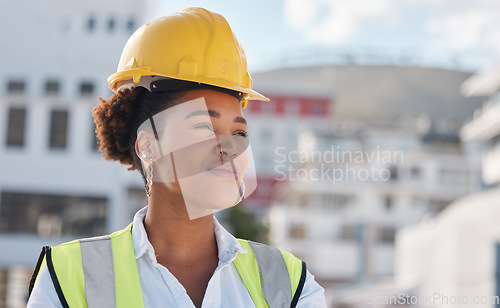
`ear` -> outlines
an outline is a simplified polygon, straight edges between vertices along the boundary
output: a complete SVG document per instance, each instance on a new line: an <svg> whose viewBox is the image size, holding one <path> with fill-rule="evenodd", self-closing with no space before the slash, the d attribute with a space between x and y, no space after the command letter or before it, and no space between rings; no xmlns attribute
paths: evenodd
<svg viewBox="0 0 500 308"><path fill-rule="evenodd" d="M137 136L135 144L135 150L137 155L142 162L149 164L152 159L154 161L159 158L156 139L149 133L145 131L140 131Z"/></svg>

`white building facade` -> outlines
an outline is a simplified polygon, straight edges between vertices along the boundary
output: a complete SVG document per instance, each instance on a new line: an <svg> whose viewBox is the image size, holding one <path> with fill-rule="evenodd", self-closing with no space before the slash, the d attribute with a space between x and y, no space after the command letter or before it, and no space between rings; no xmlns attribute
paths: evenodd
<svg viewBox="0 0 500 308"><path fill-rule="evenodd" d="M294 162L293 167L285 170L281 189L270 213L272 243L292 252L307 262L317 278L328 283L363 283L394 275L394 240L396 231L405 226L417 223L427 216L436 214L457 198L480 189L479 162L463 154L454 140L443 147L444 136L423 135L415 129L397 128L350 127L347 131L339 124L328 129L306 131L299 140L299 151L294 156L286 156ZM439 140L440 147L432 145Z"/></svg>
<svg viewBox="0 0 500 308"><path fill-rule="evenodd" d="M0 55L0 158L0 244L3 248L0 258L0 307L25 307L27 281L43 245L57 244L77 237L107 233L124 226L130 221L136 208L144 204L145 199L140 193L143 184L138 174L128 172L119 164L104 161L98 151L91 111L99 96L108 97L112 94L107 88L106 77L115 71L121 51L127 39L145 20L149 5L148 1L36 1L30 0L21 2L3 1L0 5L0 18L2 47Z"/></svg>
<svg viewBox="0 0 500 308"><path fill-rule="evenodd" d="M398 259L395 278L398 285L417 289L417 295L431 294L434 299L430 302L426 302L420 307L500 307L500 230L498 222L500 218L500 192L499 188L500 178L500 110L499 106L500 80L500 66L471 76L461 87L465 96L479 96L484 98L483 107L474 113L474 118L461 129L460 134L465 143L483 143L482 164L482 179L486 186L486 190L462 198L449 206L442 214L419 225L406 228L398 235L397 248Z"/></svg>

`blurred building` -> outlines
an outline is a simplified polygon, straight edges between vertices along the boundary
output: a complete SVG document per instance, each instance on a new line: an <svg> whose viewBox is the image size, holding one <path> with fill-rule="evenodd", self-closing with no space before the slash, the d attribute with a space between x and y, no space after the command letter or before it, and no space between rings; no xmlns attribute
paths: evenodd
<svg viewBox="0 0 500 308"><path fill-rule="evenodd" d="M328 301L335 307L378 307L367 302L378 296L395 294L402 289L391 281L380 280L394 275L395 257L395 235L399 229L419 222L440 212L456 199L482 188L480 177L480 158L477 144L462 144L457 132L464 122L481 103L481 99L460 97L459 86L472 74L421 67L340 66L290 68L254 74L256 87L265 93L291 93L296 96L322 95L331 97L330 121L314 121L294 127L298 137L296 148L273 147L267 151L274 162L274 177L278 180L272 189L274 198L269 213L271 243L291 252L306 261L310 270L327 289ZM414 292L411 288L404 291Z"/></svg>
<svg viewBox="0 0 500 308"><path fill-rule="evenodd" d="M398 259L395 278L399 285L416 289L419 295L430 293L435 300L420 307L500 307L500 230L498 222L500 218L500 141L500 66L471 76L461 87L465 96L478 96L484 98L483 107L474 113L474 118L463 127L460 132L462 140L467 143L479 143L484 144L482 158L482 178L488 189L482 192L469 195L453 203L441 214L418 225L406 228L398 235L397 246Z"/></svg>
<svg viewBox="0 0 500 308"><path fill-rule="evenodd" d="M369 65L356 65L349 63L345 65L334 65L293 67L253 73L254 87L271 98L271 102L251 102L245 115L249 118L249 131L256 162L257 169L259 173L259 185L255 195L251 196L249 202L259 208L266 208L273 197L272 185L277 182L276 161L281 159L281 155L297 150L299 133L303 130L314 129L322 129L329 126L332 121L339 121L372 124L397 123L404 123L420 118L420 127L430 121L442 127L435 127L440 130L461 125L463 121L480 103L479 99L462 98L458 90L460 85L471 73L429 68ZM286 161L280 165L290 163Z"/></svg>
<svg viewBox="0 0 500 308"><path fill-rule="evenodd" d="M121 50L131 33L144 22L147 1L62 1L2 1L0 5L1 46L0 55L0 149L0 244L3 248L0 257L0 307L24 307L29 279L42 246L56 244L78 237L101 234L115 230L129 222L131 213L144 202L139 190L142 185L140 178L128 174L122 166L105 162L98 152L91 111L99 96L107 97L111 94L106 85L106 77L115 70Z"/></svg>
<svg viewBox="0 0 500 308"><path fill-rule="evenodd" d="M298 151L287 155L295 163L289 167L281 166L277 169L285 181L278 189L278 198L274 203L270 213L272 242L309 262L310 268L321 280L338 283L363 282L393 275L394 257L394 239L397 229L417 223L426 216L434 215L458 198L480 189L479 162L463 154L458 139L430 131L423 133L412 127L372 127L347 125L339 123L322 130L307 130L300 135Z"/></svg>
<svg viewBox="0 0 500 308"><path fill-rule="evenodd" d="M258 172L258 188L248 201L263 213L276 195L276 209L285 208L286 215L272 215L285 221L272 222L273 232L280 247L288 249L309 261L312 272L325 281L345 281L390 274L393 255L392 243L395 228L419 219L427 209L437 212L455 197L476 187L474 164L464 163L456 142L440 134L434 136L430 133L460 122L478 100L454 96L454 88L470 75L462 72L413 67L400 67L343 65L276 70L252 74L256 89L272 98L270 103L252 102L245 112L249 122L249 132ZM0 243L4 249L0 255L0 307L23 307L27 283L42 245L54 245L75 238L109 233L128 224L136 210L145 204L143 184L139 175L118 164L104 161L97 149L91 112L98 96L109 97L111 93L106 86L106 77L117 68L118 57L128 37L154 10L154 1L110 0L69 1L57 0L46 2L30 0L17 2L0 2L0 39L3 43L0 55L0 155ZM282 184L280 171L298 166L289 159L276 163L298 151L324 150L332 141L350 150L375 151L404 151L404 164L376 164L376 168L388 168L391 179L383 183L351 182L335 185L330 183L291 181L288 186ZM340 129L331 123L346 119L367 124L374 122L397 123L396 126L348 126ZM317 249L319 243L328 243L317 257L303 247ZM398 126L410 119L421 119L410 126ZM444 147L444 151L426 152L430 143L433 149ZM345 246L347 254L337 254L337 248ZM421 129L437 122L438 129ZM347 258L349 262L337 272L338 266ZM442 182L448 184L443 190L436 188ZM372 164L360 164L357 168L368 168ZM303 169L314 167L307 161Z"/></svg>
<svg viewBox="0 0 500 308"><path fill-rule="evenodd" d="M103 160L98 151L91 110L98 102L98 96L108 97L112 94L106 87L106 78L115 70L121 50L131 33L143 23L154 7L154 1L122 1L118 6L116 1L76 1L70 2L58 0L43 4L35 1L0 3L1 26L13 30L0 32L0 39L5 43L0 53L0 118L4 124L0 126L0 202L0 245L7 248L0 255L0 307L22 307L26 298L27 284L42 246L54 245L77 238L109 233L128 225L137 209L145 205L145 196L141 177L135 172L128 172L124 166ZM284 147L294 149L297 145L297 125L304 122L313 127L330 121L331 99L325 95L304 96L273 94L269 103L252 102L245 112L249 119L250 133L256 159L259 185L257 190L248 201L248 205L263 215L270 202L274 180L272 159L266 151L277 143Z"/></svg>
<svg viewBox="0 0 500 308"><path fill-rule="evenodd" d="M248 131L254 157L258 179L258 185L256 190L245 203L257 213L265 215L273 197L273 186L278 181L276 176L275 163L277 152L282 151L286 153L296 150L298 146L298 136L301 128L318 128L325 127L331 120L331 111L333 103L328 95L309 95L293 93L280 94L269 90L270 102L252 101L244 112L248 122Z"/></svg>
<svg viewBox="0 0 500 308"><path fill-rule="evenodd" d="M474 112L474 118L461 129L461 138L466 142L476 142L484 145L482 172L483 180L486 185L493 187L498 187L500 182L500 83L500 65L474 75L465 82L462 87L462 91L465 96L470 96L481 97L484 101L482 108L478 109Z"/></svg>
<svg viewBox="0 0 500 308"><path fill-rule="evenodd" d="M137 172L129 172L120 164L103 160L98 150L91 110L98 102L98 96L109 97L112 93L107 89L106 78L115 71L121 51L130 34L154 11L154 0L135 1L65 1L59 0L44 3L31 0L20 2L1 2L0 7L0 24L5 31L0 32L0 40L4 43L0 52L0 121L0 173L0 245L5 248L0 255L0 307L22 307L26 298L27 284L42 246L54 245L77 238L110 233L127 225L137 209L146 204L142 180ZM251 140L257 162L259 186L247 204L263 214L270 202L272 184L275 180L272 172L273 164L266 151L277 142L287 148L296 148L298 123L309 123L313 126L330 121L330 98L320 95L309 96L283 95L274 94L270 104L251 103L246 113L249 119Z"/></svg>

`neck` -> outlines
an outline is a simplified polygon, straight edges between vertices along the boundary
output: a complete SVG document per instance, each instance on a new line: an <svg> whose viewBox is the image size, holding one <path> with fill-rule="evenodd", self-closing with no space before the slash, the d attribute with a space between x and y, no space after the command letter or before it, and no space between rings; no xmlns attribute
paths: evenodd
<svg viewBox="0 0 500 308"><path fill-rule="evenodd" d="M155 250L158 259L163 263L175 265L185 265L199 262L200 259L212 258L218 255L213 224L213 214L203 216L196 219L190 219L185 207L182 195L173 193L166 190L155 190L153 185L152 193L148 203L148 211L144 223L148 238Z"/></svg>

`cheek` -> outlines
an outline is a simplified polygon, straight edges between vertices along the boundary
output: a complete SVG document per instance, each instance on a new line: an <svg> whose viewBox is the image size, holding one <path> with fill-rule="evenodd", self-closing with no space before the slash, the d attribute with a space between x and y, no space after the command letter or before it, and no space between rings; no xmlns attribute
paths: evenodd
<svg viewBox="0 0 500 308"><path fill-rule="evenodd" d="M196 156L210 152L213 152L213 147L218 143L214 134L201 133L193 130L185 129L173 129L166 133L160 138L160 142L163 154L166 155L172 152L181 154L195 161ZM204 158L201 155L199 159Z"/></svg>
<svg viewBox="0 0 500 308"><path fill-rule="evenodd" d="M249 162L249 158L248 149L242 153L235 159L236 163L240 166L242 174L243 175L245 174L248 167Z"/></svg>
<svg viewBox="0 0 500 308"><path fill-rule="evenodd" d="M173 159L175 167L175 171L179 179L189 177L208 170L208 168L216 164L219 160L214 148L217 146L217 139L210 139L180 148L173 152ZM164 156L168 156L171 154L169 153L163 153Z"/></svg>
<svg viewBox="0 0 500 308"><path fill-rule="evenodd" d="M172 119L170 121L163 125L160 133L160 142L162 151L164 155L173 152L181 151L192 148L193 150L204 151L203 147L205 147L207 142L210 143L211 141L216 139L216 134L206 129L193 129L193 123L189 123Z"/></svg>

